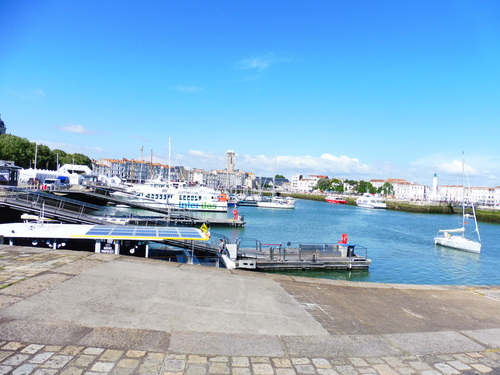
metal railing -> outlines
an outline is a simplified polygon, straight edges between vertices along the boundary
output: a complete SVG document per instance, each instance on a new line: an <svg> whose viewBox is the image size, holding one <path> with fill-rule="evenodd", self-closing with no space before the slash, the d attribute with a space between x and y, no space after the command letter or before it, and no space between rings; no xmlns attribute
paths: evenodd
<svg viewBox="0 0 500 375"><path fill-rule="evenodd" d="M331 260L339 258L347 258L351 261L356 260L367 260L367 248L363 246L355 244L340 244L298 244L299 254L299 260L315 261L324 260Z"/></svg>

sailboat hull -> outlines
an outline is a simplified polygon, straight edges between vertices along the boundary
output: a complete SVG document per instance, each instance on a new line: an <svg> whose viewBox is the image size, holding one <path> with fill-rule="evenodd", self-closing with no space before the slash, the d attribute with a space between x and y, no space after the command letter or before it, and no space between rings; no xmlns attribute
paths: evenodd
<svg viewBox="0 0 500 375"><path fill-rule="evenodd" d="M461 236L445 236L441 237L435 237L433 242L437 245L475 253L480 253L481 249L481 243L470 240L465 238Z"/></svg>

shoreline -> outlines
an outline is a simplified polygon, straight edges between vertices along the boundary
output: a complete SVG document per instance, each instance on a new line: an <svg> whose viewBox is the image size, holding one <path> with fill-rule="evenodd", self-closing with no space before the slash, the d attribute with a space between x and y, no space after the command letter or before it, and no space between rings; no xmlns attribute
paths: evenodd
<svg viewBox="0 0 500 375"><path fill-rule="evenodd" d="M385 200L388 210L416 213L435 214L449 214L451 215L460 213L456 207L449 203L414 202L393 200ZM476 207L476 217L479 222L500 223L500 210L496 210L493 208L487 210L485 206ZM325 195L316 195L287 193L286 195L298 199L303 199L321 201L325 201ZM346 199L348 205L356 206L356 198L354 198L347 196Z"/></svg>

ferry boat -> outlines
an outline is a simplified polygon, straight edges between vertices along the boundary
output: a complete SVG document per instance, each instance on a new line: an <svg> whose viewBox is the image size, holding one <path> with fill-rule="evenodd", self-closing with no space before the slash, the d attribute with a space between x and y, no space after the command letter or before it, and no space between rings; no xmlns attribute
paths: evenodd
<svg viewBox="0 0 500 375"><path fill-rule="evenodd" d="M347 204L347 202L343 197L339 196L337 196L329 195L325 197L326 202L336 204Z"/></svg>
<svg viewBox="0 0 500 375"><path fill-rule="evenodd" d="M179 183L173 184L169 184L164 181L159 181L155 180L133 186L128 188L125 193L119 192L113 193L114 195L139 202L151 207L163 206L177 209L197 211L224 212L228 212L228 198L226 194L222 194L215 190L207 187L198 186L194 187L186 187Z"/></svg>

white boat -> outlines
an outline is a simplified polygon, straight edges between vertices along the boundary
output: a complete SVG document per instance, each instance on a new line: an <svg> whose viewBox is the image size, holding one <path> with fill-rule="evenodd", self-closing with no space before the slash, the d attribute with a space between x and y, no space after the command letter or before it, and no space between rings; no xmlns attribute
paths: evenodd
<svg viewBox="0 0 500 375"><path fill-rule="evenodd" d="M387 206L382 197L377 195L373 195L368 193L364 193L361 197L357 198L356 202L357 206L366 208L379 209L383 209L387 208Z"/></svg>
<svg viewBox="0 0 500 375"><path fill-rule="evenodd" d="M465 238L465 228L464 227L455 229L447 230L440 230L441 235L434 238L434 243L441 246L448 247L469 252L480 253L481 249L481 242L479 242Z"/></svg>
<svg viewBox="0 0 500 375"><path fill-rule="evenodd" d="M481 249L481 240L477 223L474 205L466 203L465 188L462 190L464 191L462 199L462 225L460 228L445 230L439 230L440 235L434 238L434 243L437 245L448 247L469 252L480 253ZM474 223L475 228L473 231L477 239L474 240L466 237L466 227L472 219ZM462 162L462 180L464 180L464 174L466 177L465 164L464 159ZM471 213L466 212L468 208Z"/></svg>
<svg viewBox="0 0 500 375"><path fill-rule="evenodd" d="M293 198L289 197L286 198L275 196L274 195L271 199L267 200L258 201L257 204L258 207L267 208L288 209L294 209L295 207L295 201Z"/></svg>
<svg viewBox="0 0 500 375"><path fill-rule="evenodd" d="M193 187L186 187L179 183L169 183L164 181L152 180L142 184L138 184L128 188L126 193L117 193L115 194L151 207L163 206L175 209L180 209L196 211L223 212L228 212L228 207L227 196L222 195L214 189L199 186Z"/></svg>

